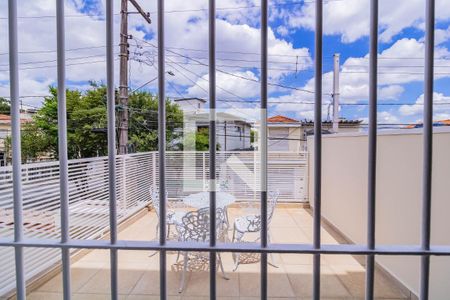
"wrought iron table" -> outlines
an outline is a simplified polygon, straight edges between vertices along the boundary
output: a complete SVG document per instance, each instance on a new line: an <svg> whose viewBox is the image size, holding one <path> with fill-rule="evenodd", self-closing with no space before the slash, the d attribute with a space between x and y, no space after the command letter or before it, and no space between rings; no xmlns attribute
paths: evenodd
<svg viewBox="0 0 450 300"><path fill-rule="evenodd" d="M201 192L199 193L195 193L190 195L183 198L183 203L189 206L199 209L209 207L209 192ZM216 208L225 208L236 201L236 198L232 195L228 193L224 192L216 192Z"/></svg>

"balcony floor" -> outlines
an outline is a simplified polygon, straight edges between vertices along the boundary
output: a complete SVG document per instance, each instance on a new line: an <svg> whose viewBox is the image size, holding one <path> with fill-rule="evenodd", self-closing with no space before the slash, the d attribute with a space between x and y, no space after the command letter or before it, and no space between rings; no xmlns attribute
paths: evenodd
<svg viewBox="0 0 450 300"><path fill-rule="evenodd" d="M159 260L158 255L151 257L147 251L119 251L119 299L159 299ZM361 263L365 257L358 258L348 255L322 255L321 286L322 299L364 299L365 269ZM269 282L268 291L270 299L311 299L312 283L312 256L291 254L284 255L274 254L273 259L278 268L269 266ZM109 250L94 250L85 255L72 264L72 287L73 299L110 299L109 270ZM237 299L244 300L259 299L259 264L240 265L236 272L232 271L234 266L231 254L225 252L222 257L229 280L224 280L218 273L217 284L218 299ZM291 207L277 207L270 228L273 243L312 243L312 218L308 209ZM178 290L181 272L175 270L174 266L176 254L169 254L168 259L168 292L171 299L209 299L209 275L208 271L188 273L185 291L179 295ZM155 239L156 214L152 211L147 213L123 229L119 235L120 239L135 240ZM409 295L380 272L376 270L375 281L375 295L377 299L409 299ZM30 300L43 299L47 300L62 299L62 283L60 273L42 284L29 295ZM339 240L322 227L322 243L337 244ZM237 215L242 214L242 210L231 208L229 212L231 221Z"/></svg>

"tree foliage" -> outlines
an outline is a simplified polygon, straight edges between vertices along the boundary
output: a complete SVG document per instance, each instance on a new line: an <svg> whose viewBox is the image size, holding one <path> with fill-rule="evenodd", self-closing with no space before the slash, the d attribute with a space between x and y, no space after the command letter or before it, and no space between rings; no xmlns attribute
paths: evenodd
<svg viewBox="0 0 450 300"><path fill-rule="evenodd" d="M10 104L8 100L4 98L0 97L0 114L4 114L9 115L10 113Z"/></svg>
<svg viewBox="0 0 450 300"><path fill-rule="evenodd" d="M67 89L66 93L68 140L68 153L69 159L81 158L107 155L107 115L106 86L99 84L91 83L91 89L83 91ZM27 125L22 132L22 151L24 160L31 160L40 156L44 153L54 158L58 158L58 112L57 107L58 101L57 88L49 87L51 96L45 98L42 106L33 117L33 122ZM129 113L129 133L130 149L137 152L157 150L158 140L158 98L147 92L136 92L130 95L128 108L123 108L116 104L116 113L123 109L127 109ZM166 100L167 122L167 129L166 133L168 149L180 149L179 143L182 130L183 115L178 105Z"/></svg>
<svg viewBox="0 0 450 300"><path fill-rule="evenodd" d="M148 151L156 151L158 147L158 98L147 92L139 92L130 95L129 102L129 111L130 115L129 122L129 140L137 152ZM166 100L166 141L168 150L178 150L182 149L181 140L183 125L183 115L182 111L178 105Z"/></svg>

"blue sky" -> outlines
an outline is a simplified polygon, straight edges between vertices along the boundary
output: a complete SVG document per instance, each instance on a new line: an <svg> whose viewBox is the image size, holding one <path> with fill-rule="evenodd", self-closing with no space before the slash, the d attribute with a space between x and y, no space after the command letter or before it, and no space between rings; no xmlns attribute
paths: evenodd
<svg viewBox="0 0 450 300"><path fill-rule="evenodd" d="M424 0L394 1L380 0L379 52L379 103L379 123L412 123L421 121L423 79ZM269 115L281 114L298 119L311 119L313 106L314 95L310 93L314 88L314 1L272 0L270 4L269 55L269 79L272 84L269 89ZM340 113L343 118L367 121L368 73L368 59L369 0L331 0L324 3L324 48L323 103L331 102L333 54L340 53L341 104ZM259 0L219 0L217 4L217 98L222 107L237 111L247 108L256 111L259 99ZM166 1L166 69L174 72L175 76L168 76L167 94L174 98L189 96L207 98L208 92L208 27L207 0L180 1ZM19 46L21 53L21 96L38 96L48 94L48 86L56 83L56 53L51 51L56 49L54 0L25 1L19 0ZM68 52L67 82L71 87L83 90L89 88L89 81L105 81L105 69L104 0L66 0L66 41ZM140 1L145 10L151 12L152 24L147 25L139 15L130 15L129 32L133 37L130 41L130 88L135 88L157 76L156 1ZM435 119L450 118L450 58L450 6L445 4L445 0L438 0L436 11L436 42ZM9 96L7 43L6 0L0 3L0 96ZM115 21L116 45L119 37L119 1L115 0ZM39 107L43 97L25 97L23 103ZM142 88L156 93L156 81ZM323 105L323 118L327 118L327 105Z"/></svg>

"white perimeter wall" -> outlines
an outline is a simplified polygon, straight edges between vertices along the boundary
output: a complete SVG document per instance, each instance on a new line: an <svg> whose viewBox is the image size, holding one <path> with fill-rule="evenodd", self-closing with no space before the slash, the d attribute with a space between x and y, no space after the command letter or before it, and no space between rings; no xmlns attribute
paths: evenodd
<svg viewBox="0 0 450 300"><path fill-rule="evenodd" d="M381 133L378 137L376 216L376 244L381 245L420 245L422 178L422 138L420 130L404 130ZM322 187L322 216L355 243L366 244L367 204L368 144L367 135L354 133L323 136ZM434 132L432 210L432 243L438 245L450 245L450 128L435 128ZM417 295L419 289L420 267L420 259L416 257L395 257L377 256L377 262ZM450 299L450 257L431 257L430 299ZM314 204L314 172L313 168L314 154L313 138L309 137L308 142L310 168L309 195L311 204Z"/></svg>

